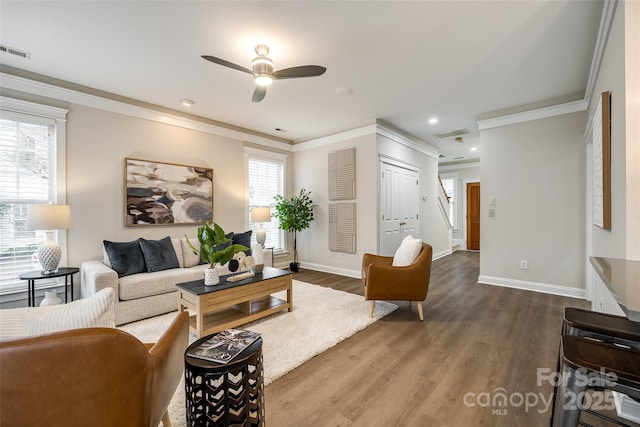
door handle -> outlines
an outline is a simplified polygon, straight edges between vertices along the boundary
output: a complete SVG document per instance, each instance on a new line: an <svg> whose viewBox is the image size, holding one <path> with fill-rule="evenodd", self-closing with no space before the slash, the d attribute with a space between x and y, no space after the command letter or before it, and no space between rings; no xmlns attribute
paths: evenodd
<svg viewBox="0 0 640 427"><path fill-rule="evenodd" d="M400 222L399 225L401 226L406 225L406 222Z"/></svg>

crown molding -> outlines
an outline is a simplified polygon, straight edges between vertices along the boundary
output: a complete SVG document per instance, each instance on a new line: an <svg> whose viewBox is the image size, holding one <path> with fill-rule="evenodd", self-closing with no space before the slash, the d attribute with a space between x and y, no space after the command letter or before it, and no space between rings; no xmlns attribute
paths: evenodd
<svg viewBox="0 0 640 427"><path fill-rule="evenodd" d="M591 65L584 96L582 100L542 108L515 114L507 115L485 120L478 121L479 130L484 130L492 128L547 118L575 112L587 110L594 91L600 68L603 58L604 52L614 16L617 0L605 0L603 6L603 10L599 27ZM590 131L588 123L585 135Z"/></svg>
<svg viewBox="0 0 640 427"><path fill-rule="evenodd" d="M306 150L312 149L327 145L344 141L358 137L370 135L381 135L395 142L420 152L435 159L439 159L439 153L434 147L422 142L411 138L396 131L390 129L384 126L379 123L375 123L358 128L299 143L294 145L292 151L296 152Z"/></svg>
<svg viewBox="0 0 640 427"><path fill-rule="evenodd" d="M219 136L261 145L280 150L291 151L292 145L264 137L195 120L146 108L85 93L0 72L0 86L10 89L46 97L111 112L170 125L203 132Z"/></svg>
<svg viewBox="0 0 640 427"><path fill-rule="evenodd" d="M376 133L377 126L375 123L350 130L341 132L295 144L291 151L296 152L312 149L355 138L363 136L372 135Z"/></svg>
<svg viewBox="0 0 640 427"><path fill-rule="evenodd" d="M439 151L435 148L428 144L412 138L378 124L377 133L402 145L420 152L437 160L439 159Z"/></svg>
<svg viewBox="0 0 640 427"><path fill-rule="evenodd" d="M481 167L481 165L480 161L477 161L473 162L442 165L437 168L440 171L446 171L464 169L472 168Z"/></svg>
<svg viewBox="0 0 640 427"><path fill-rule="evenodd" d="M568 114L581 111L586 111L589 103L585 100L579 100L566 103L532 110L498 117L479 121L477 122L480 131L498 127L510 125Z"/></svg>
<svg viewBox="0 0 640 427"><path fill-rule="evenodd" d="M588 101L591 100L603 58L603 56L614 15L615 9L617 4L617 0L604 0L603 10L599 27L591 66L585 91L584 99Z"/></svg>

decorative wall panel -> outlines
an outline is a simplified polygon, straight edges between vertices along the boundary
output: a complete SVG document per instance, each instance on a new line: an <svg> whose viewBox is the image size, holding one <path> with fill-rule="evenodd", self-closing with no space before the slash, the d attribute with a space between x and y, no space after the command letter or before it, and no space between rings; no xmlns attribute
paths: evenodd
<svg viewBox="0 0 640 427"><path fill-rule="evenodd" d="M328 154L328 167L329 197L330 200L347 200L356 198L356 181L355 148L339 151Z"/></svg>
<svg viewBox="0 0 640 427"><path fill-rule="evenodd" d="M352 253L356 252L356 203L340 203L338 204L329 204L329 240L330 250L335 252Z"/></svg>

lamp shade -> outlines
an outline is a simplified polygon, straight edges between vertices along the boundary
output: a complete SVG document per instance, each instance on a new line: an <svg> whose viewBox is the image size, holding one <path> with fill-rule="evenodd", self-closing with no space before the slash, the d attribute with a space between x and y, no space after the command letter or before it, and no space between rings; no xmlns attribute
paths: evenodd
<svg viewBox="0 0 640 427"><path fill-rule="evenodd" d="M269 207L260 207L258 208L253 208L251 211L251 223L258 223L271 222L271 213Z"/></svg>
<svg viewBox="0 0 640 427"><path fill-rule="evenodd" d="M29 230L59 230L71 228L71 214L69 205L34 204L28 206L26 228Z"/></svg>
<svg viewBox="0 0 640 427"><path fill-rule="evenodd" d="M37 255L41 265L43 274L51 274L56 271L61 258L62 252L61 248L55 240L53 235L55 230L69 229L71 226L71 220L70 205L64 205L34 204L28 206L26 228L29 230L44 230L47 236L47 240L37 249Z"/></svg>

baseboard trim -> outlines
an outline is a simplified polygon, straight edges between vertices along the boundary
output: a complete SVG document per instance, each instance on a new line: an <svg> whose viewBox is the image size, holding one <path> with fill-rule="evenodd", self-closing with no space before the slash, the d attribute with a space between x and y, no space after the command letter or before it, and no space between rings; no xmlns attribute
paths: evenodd
<svg viewBox="0 0 640 427"><path fill-rule="evenodd" d="M436 260L444 257L449 255L453 253L454 252L450 249L448 250L442 251L436 254L433 254L432 259L433 260L435 261Z"/></svg>
<svg viewBox="0 0 640 427"><path fill-rule="evenodd" d="M328 273L344 276L360 279L361 277L361 272L358 270L354 271L354 270L325 265L313 263L301 262L301 268Z"/></svg>
<svg viewBox="0 0 640 427"><path fill-rule="evenodd" d="M586 299L586 290L582 289L543 283L524 281L520 280L483 275L479 275L478 279L478 283L524 290L580 299Z"/></svg>
<svg viewBox="0 0 640 427"><path fill-rule="evenodd" d="M452 239L452 251L459 250L466 250L466 241L463 239Z"/></svg>

